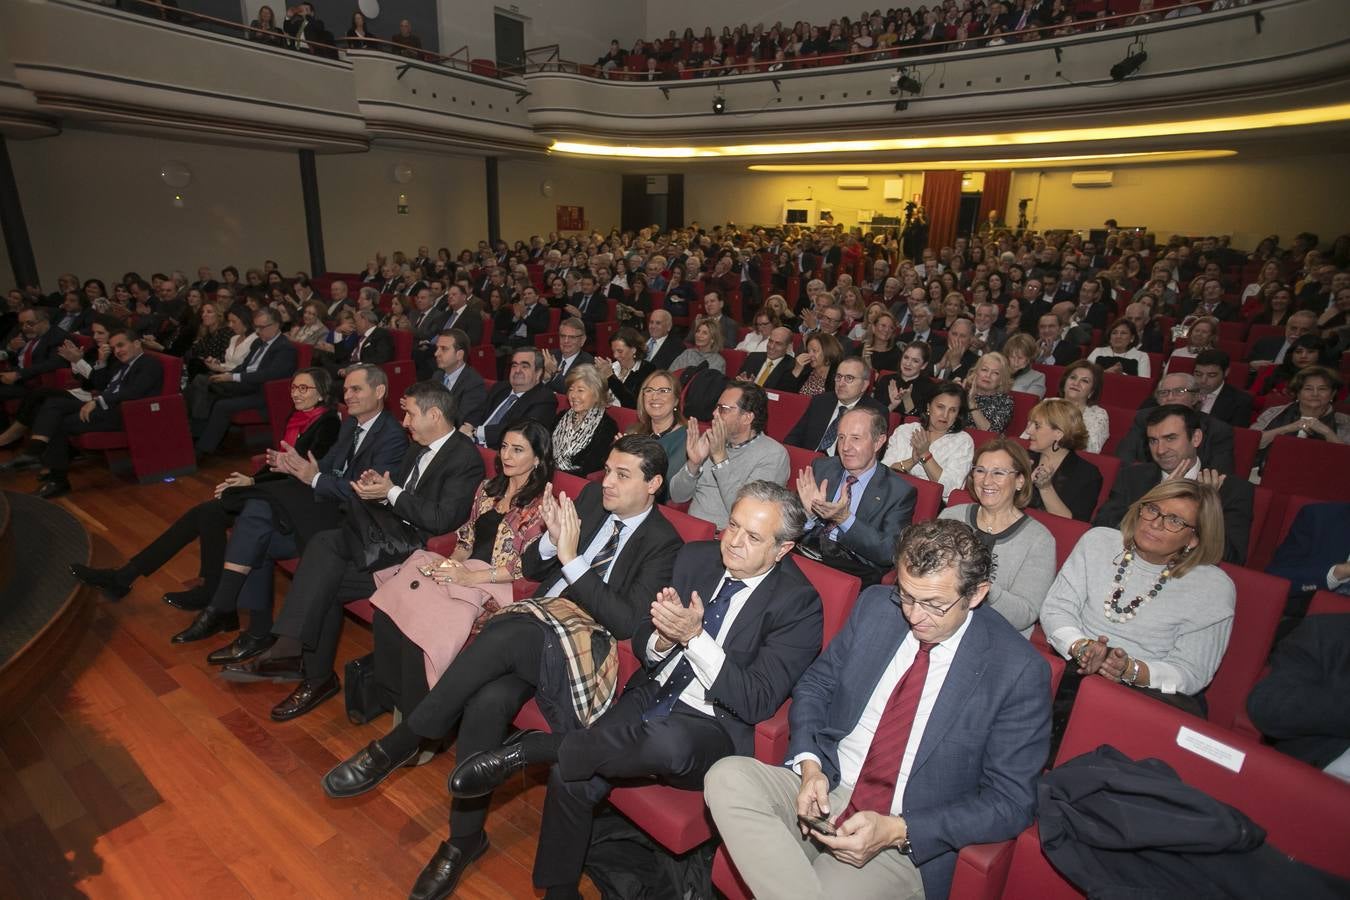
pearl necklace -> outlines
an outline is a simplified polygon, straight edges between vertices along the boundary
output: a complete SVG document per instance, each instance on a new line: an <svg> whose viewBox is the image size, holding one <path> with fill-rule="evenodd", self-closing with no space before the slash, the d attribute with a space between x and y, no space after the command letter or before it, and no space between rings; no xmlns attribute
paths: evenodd
<svg viewBox="0 0 1350 900"><path fill-rule="evenodd" d="M1137 596L1123 608L1118 604L1124 592L1123 577L1134 558L1134 550L1132 546L1125 551L1113 580L1115 587L1112 593L1104 602L1105 618L1114 623L1124 623L1134 618L1139 608L1146 602L1157 596L1171 575L1170 567L1165 567L1156 581L1145 596Z"/></svg>

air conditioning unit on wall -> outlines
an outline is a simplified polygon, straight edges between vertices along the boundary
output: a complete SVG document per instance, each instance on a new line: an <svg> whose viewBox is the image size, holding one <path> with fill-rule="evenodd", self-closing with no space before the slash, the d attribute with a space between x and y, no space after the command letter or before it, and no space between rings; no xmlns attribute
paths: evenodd
<svg viewBox="0 0 1350 900"><path fill-rule="evenodd" d="M1078 188L1103 188L1112 186L1114 175L1113 171L1082 171L1071 173L1071 186Z"/></svg>
<svg viewBox="0 0 1350 900"><path fill-rule="evenodd" d="M852 190L865 190L869 188L870 182L869 178L865 176L839 176L836 183L839 189Z"/></svg>

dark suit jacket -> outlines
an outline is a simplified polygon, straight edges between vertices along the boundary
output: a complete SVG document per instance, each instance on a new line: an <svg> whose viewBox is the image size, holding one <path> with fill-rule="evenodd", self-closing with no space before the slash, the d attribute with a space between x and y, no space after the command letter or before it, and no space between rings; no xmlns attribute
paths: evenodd
<svg viewBox="0 0 1350 900"><path fill-rule="evenodd" d="M1247 360L1265 360L1274 361L1276 356L1284 345L1286 338L1282 335L1271 335L1260 339L1255 342L1247 356Z"/></svg>
<svg viewBox="0 0 1350 900"><path fill-rule="evenodd" d="M782 357L770 374L763 387L768 390L777 390L795 392L800 386L804 378L793 374L794 358L789 354ZM748 376L752 381L757 377L767 358L767 353L762 350L748 354L738 374Z"/></svg>
<svg viewBox="0 0 1350 900"><path fill-rule="evenodd" d="M1275 740L1275 748L1321 769L1350 748L1350 705L1344 701L1350 689L1350 615L1318 615L1305 618L1276 648L1271 658L1271 672L1253 688L1247 702L1247 709L1253 723L1265 735Z"/></svg>
<svg viewBox="0 0 1350 900"><path fill-rule="evenodd" d="M482 457L470 438L458 431L452 431L420 477L415 491L402 491L392 507L394 512L416 530L424 544L430 538L456 530L468 519L474 495L484 479L485 469ZM395 485L402 486L410 476L424 449L421 445L409 444L394 480Z"/></svg>
<svg viewBox="0 0 1350 900"><path fill-rule="evenodd" d="M255 341L243 363L236 367L232 372L240 376L238 384L242 386L249 386L260 393L266 381L293 376L297 366L297 354L296 345L283 336L279 336L268 346L260 340ZM247 371L261 353L261 361L254 372Z"/></svg>
<svg viewBox="0 0 1350 900"><path fill-rule="evenodd" d="M461 369L450 392L456 401L457 424L468 423L475 426L482 424L488 413L486 408L487 396L487 388L485 380L476 370L466 364ZM437 371L433 376L433 380L440 379L443 384L444 373Z"/></svg>
<svg viewBox="0 0 1350 900"><path fill-rule="evenodd" d="M1218 491L1222 503L1225 527L1225 547L1223 560L1241 565L1245 560L1249 541L1254 499L1254 486L1245 479L1229 474ZM1096 526L1118 527L1127 510L1150 490L1162 481L1165 473L1155 463L1149 462L1125 467L1120 470L1108 498L1093 521Z"/></svg>
<svg viewBox="0 0 1350 900"><path fill-rule="evenodd" d="M608 379L608 385L612 394L622 407L636 410L642 384L646 378L653 370L653 365L643 360L638 360L629 372L626 380L621 380L615 375L611 374Z"/></svg>
<svg viewBox="0 0 1350 900"><path fill-rule="evenodd" d="M1331 567L1346 561L1350 548L1350 503L1310 503L1300 509L1285 539L1281 542L1266 572L1290 581L1290 597L1304 599L1285 611L1287 615L1303 615L1306 611L1306 599L1319 590L1327 590L1326 576Z"/></svg>
<svg viewBox="0 0 1350 900"><path fill-rule="evenodd" d="M120 427L121 417L119 407L122 402L160 395L163 391L163 367L159 359L148 353L142 353L128 368L117 362L92 372L88 382L90 389L99 391L97 407L91 416L91 422L113 429ZM125 368L125 374L117 384L112 384L114 376Z"/></svg>
<svg viewBox="0 0 1350 900"><path fill-rule="evenodd" d="M336 442L342 426L342 420L335 408L326 411L297 437L294 448L303 458L312 453L320 459L326 455ZM255 472L253 476L255 483L278 482L292 478L286 473L272 471L264 465L260 471Z"/></svg>
<svg viewBox="0 0 1350 900"><path fill-rule="evenodd" d="M362 345L358 337L359 354L355 346L348 362L352 364L359 363L377 365L392 361L395 355L395 344L392 335L388 329L376 326L371 332Z"/></svg>
<svg viewBox="0 0 1350 900"><path fill-rule="evenodd" d="M566 393L565 375L560 368L553 378L545 383L554 393ZM581 350L569 369L579 365L588 365L594 362L594 356L589 352ZM561 354L559 350L553 349L548 349L543 352L550 354L557 363L561 364Z"/></svg>
<svg viewBox="0 0 1350 900"><path fill-rule="evenodd" d="M1200 413L1201 425L1204 436L1197 453L1203 467L1216 469L1230 476L1234 474L1233 435L1231 426L1216 416ZM1133 463L1153 463L1147 446L1145 420L1156 402L1151 400L1152 405L1139 411L1136 415L1134 425L1116 448L1115 454L1126 465Z"/></svg>
<svg viewBox="0 0 1350 900"><path fill-rule="evenodd" d="M587 295L579 292L573 294L570 303L578 309L588 334L593 334L596 323L604 321L608 318L608 307L607 296L604 291L598 290L589 296L589 300L587 304Z"/></svg>
<svg viewBox="0 0 1350 900"><path fill-rule="evenodd" d="M939 359L946 351L946 341L941 337L937 336L934 330L930 328L927 338L926 343L931 347L931 359ZM899 342L907 345L918 339L914 331L910 330L900 334Z"/></svg>
<svg viewBox="0 0 1350 900"><path fill-rule="evenodd" d="M551 431L557 419L557 397L547 385L539 384L522 394L500 422L485 427L485 444L494 449L500 448L503 433L507 427L528 418L534 419ZM489 418L512 390L508 381L497 381L489 393L485 405L485 416Z"/></svg>
<svg viewBox="0 0 1350 900"><path fill-rule="evenodd" d="M839 401L833 391L828 391L812 398L804 414L793 426L784 439L784 443L815 451L837 409ZM881 404L864 394L854 408L872 407L886 415L887 411Z"/></svg>
<svg viewBox="0 0 1350 900"><path fill-rule="evenodd" d="M1052 349L1053 364L1064 366L1078 359L1080 354L1079 347L1067 339L1061 338ZM1041 360L1040 353L1040 348L1037 347L1037 361Z"/></svg>
<svg viewBox="0 0 1350 900"><path fill-rule="evenodd" d="M655 354L647 361L656 369L669 369L670 364L683 352L685 348L677 337L673 334L668 334Z"/></svg>
<svg viewBox="0 0 1350 900"><path fill-rule="evenodd" d="M1049 753L1051 711L1048 662L995 611L976 606L924 731L905 791L903 814L910 827L914 863L918 866L928 898L947 897L959 848L971 844L1011 839L1031 823L1036 804L1036 781ZM797 683L790 709L789 760L807 752L817 757L832 789L839 784L838 743L856 727L876 686L910 630L887 585L864 590L844 627Z"/></svg>
<svg viewBox="0 0 1350 900"><path fill-rule="evenodd" d="M69 335L53 323L44 334L37 338L29 358L28 367L18 368L19 381L27 381L48 372L55 371L68 365L65 359L55 351L68 339ZM14 366L18 367L22 347L13 357Z"/></svg>
<svg viewBox="0 0 1350 900"><path fill-rule="evenodd" d="M860 576L866 585L878 582L883 574L894 565L895 550L901 531L911 523L918 492L903 478L879 462L858 505L853 524L835 539L807 537L822 554L827 565ZM812 461L813 474L818 483L824 480L832 496L844 476L843 464L836 458L826 457Z"/></svg>
<svg viewBox="0 0 1350 900"><path fill-rule="evenodd" d="M1100 469L1071 449L1052 477L1051 482L1057 494L1069 509L1074 519L1085 522L1091 521L1093 511L1101 494L1102 476ZM1033 486L1029 507L1044 510L1044 506L1039 487ZM1039 454L1031 452L1033 471L1039 460Z"/></svg>
<svg viewBox="0 0 1350 900"><path fill-rule="evenodd" d="M819 595L789 555L779 562L767 575L732 622L722 644L726 659L715 681L705 693L715 712L716 720L728 734L738 755L753 755L755 723L771 718L787 699L795 683L819 652L823 637L823 613ZM718 542L708 541L684 545L675 559L673 586L686 605L695 590L707 604L714 597L725 570ZM672 665L669 656L654 665L648 658L647 643L654 630L649 618L643 617L632 636L633 652L644 665L629 681L624 690L651 689L656 675L667 665Z"/></svg>
<svg viewBox="0 0 1350 900"><path fill-rule="evenodd" d="M1239 309L1226 301L1220 301L1213 311L1212 316L1222 322L1238 320ZM1199 304L1188 297L1182 304L1181 311L1183 317L1195 314Z"/></svg>
<svg viewBox="0 0 1350 900"><path fill-rule="evenodd" d="M426 314L419 313L409 316L409 320L412 327L414 338L414 346L433 342L443 329L449 313L448 308L433 306L427 310ZM481 338L481 317L478 332Z"/></svg>
<svg viewBox="0 0 1350 900"><path fill-rule="evenodd" d="M448 328L458 328L464 331L470 339L471 346L481 343L484 328L484 324L481 313L467 304L458 315L452 309L448 314L445 320L441 321L441 330ZM434 340L435 335L431 335Z"/></svg>
<svg viewBox="0 0 1350 900"><path fill-rule="evenodd" d="M533 339L536 335L544 333L548 330L550 318L549 308L545 303L539 302L534 307L532 311L528 311L523 320L515 319L513 314L508 313L512 318L501 333L495 336L496 342L513 346L533 346ZM516 332L522 321L526 327L527 338L517 337ZM511 309L508 305L504 309Z"/></svg>
<svg viewBox="0 0 1350 900"><path fill-rule="evenodd" d="M611 568L607 582L590 570L563 590L562 594L583 608L617 640L629 639L642 622L650 629L649 610L657 591L670 585L676 553L683 544L674 528L660 511L653 507L649 515L627 540ZM601 485L591 482L582 491L575 505L581 522L578 548L585 550L610 514L604 509ZM562 566L556 556L546 560L540 558L538 541L530 544L522 559L522 573L545 590L561 575Z"/></svg>
<svg viewBox="0 0 1350 900"><path fill-rule="evenodd" d="M1250 426L1253 416L1253 398L1251 394L1225 383L1217 393L1209 415L1236 428L1240 427L1245 428Z"/></svg>

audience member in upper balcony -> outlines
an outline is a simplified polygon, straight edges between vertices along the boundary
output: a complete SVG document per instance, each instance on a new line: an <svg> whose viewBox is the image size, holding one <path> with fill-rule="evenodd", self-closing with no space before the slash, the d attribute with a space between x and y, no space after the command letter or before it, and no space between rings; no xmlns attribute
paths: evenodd
<svg viewBox="0 0 1350 900"><path fill-rule="evenodd" d="M259 8L257 17L250 22L250 26L253 30L249 32L247 36L249 40L273 46L284 46L286 42L286 36L276 20L275 12L269 5L264 5ZM202 277L199 268L199 282L209 280ZM209 278L209 268L206 274Z"/></svg>
<svg viewBox="0 0 1350 900"><path fill-rule="evenodd" d="M725 529L737 492L748 482L760 479L786 484L790 471L789 457L785 448L763 432L768 416L768 396L762 388L747 382L733 382L725 388L716 406L711 425L702 430L691 418L686 435L686 463L671 480L670 498L676 502L691 502L689 513Z"/></svg>
<svg viewBox="0 0 1350 900"><path fill-rule="evenodd" d="M402 19L399 23L397 32L388 39L393 44L399 45L402 49L398 51L401 55L414 59L423 59L428 57L423 51L423 45L419 37L413 33L411 22L407 19Z"/></svg>
<svg viewBox="0 0 1350 900"><path fill-rule="evenodd" d="M1213 416L1237 428L1251 425L1253 409L1252 394L1226 383L1231 360L1227 353L1221 350L1208 350L1197 356L1193 374L1200 392L1199 411Z"/></svg>
<svg viewBox="0 0 1350 900"><path fill-rule="evenodd" d="M210 375L205 389L197 392L191 404L192 430L198 452L203 454L215 452L224 438L234 413L246 410L257 410L265 416L266 408L263 386L268 380L291 377L297 367L296 347L281 335L277 314L268 307L254 313L252 321L257 338L244 361L232 371Z"/></svg>
<svg viewBox="0 0 1350 900"><path fill-rule="evenodd" d="M940 483L945 498L954 490L964 486L973 459L974 447L972 437L964 432L969 416L967 391L956 382L945 382L935 385L926 408L919 415L919 422L899 424L890 437L883 462L897 472Z"/></svg>
<svg viewBox="0 0 1350 900"><path fill-rule="evenodd" d="M1194 375L1187 373L1169 373L1160 380L1153 394L1152 403L1146 401L1137 414L1131 430L1122 438L1114 453L1126 464L1149 461L1149 442L1145 435L1145 421L1154 406L1162 404L1177 404L1197 410L1203 437L1198 454L1201 465L1207 469L1215 469L1224 474L1246 474L1234 472L1233 435L1231 426L1216 416L1198 411L1198 406L1201 400L1199 384Z"/></svg>
<svg viewBox="0 0 1350 900"><path fill-rule="evenodd" d="M1012 416L1014 405L1011 395L1011 366L1001 353L992 352L982 355L962 383L966 386L970 423L977 429L1001 433L1005 430Z"/></svg>
<svg viewBox="0 0 1350 900"><path fill-rule="evenodd" d="M1052 398L1039 402L1028 415L1027 433L1032 465L1030 506L1058 516L1089 522L1101 495L1102 475L1095 465L1079 456L1076 451L1085 448L1087 432L1076 405L1062 398Z"/></svg>
<svg viewBox="0 0 1350 900"><path fill-rule="evenodd" d="M377 49L379 45L372 40L378 37L368 29L366 17L357 9L352 15L350 26L347 32L345 46L349 49Z"/></svg>
<svg viewBox="0 0 1350 900"><path fill-rule="evenodd" d="M615 39L610 41L609 47L606 53L598 59L595 64L607 78L615 69L623 69L627 60L627 55L620 45L619 40Z"/></svg>
<svg viewBox="0 0 1350 900"><path fill-rule="evenodd" d="M303 2L287 10L287 18L283 25L284 32L290 37L292 48L304 52L315 52L318 48L311 46L311 42L324 42L331 39L331 34L316 15L314 4L307 2Z"/></svg>

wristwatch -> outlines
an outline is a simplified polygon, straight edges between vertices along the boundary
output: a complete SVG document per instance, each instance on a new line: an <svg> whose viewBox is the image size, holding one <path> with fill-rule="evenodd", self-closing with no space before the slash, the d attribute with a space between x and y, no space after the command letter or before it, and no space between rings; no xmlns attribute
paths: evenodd
<svg viewBox="0 0 1350 900"><path fill-rule="evenodd" d="M910 839L907 833L905 838L898 848L899 852L903 855L910 856L913 852Z"/></svg>

